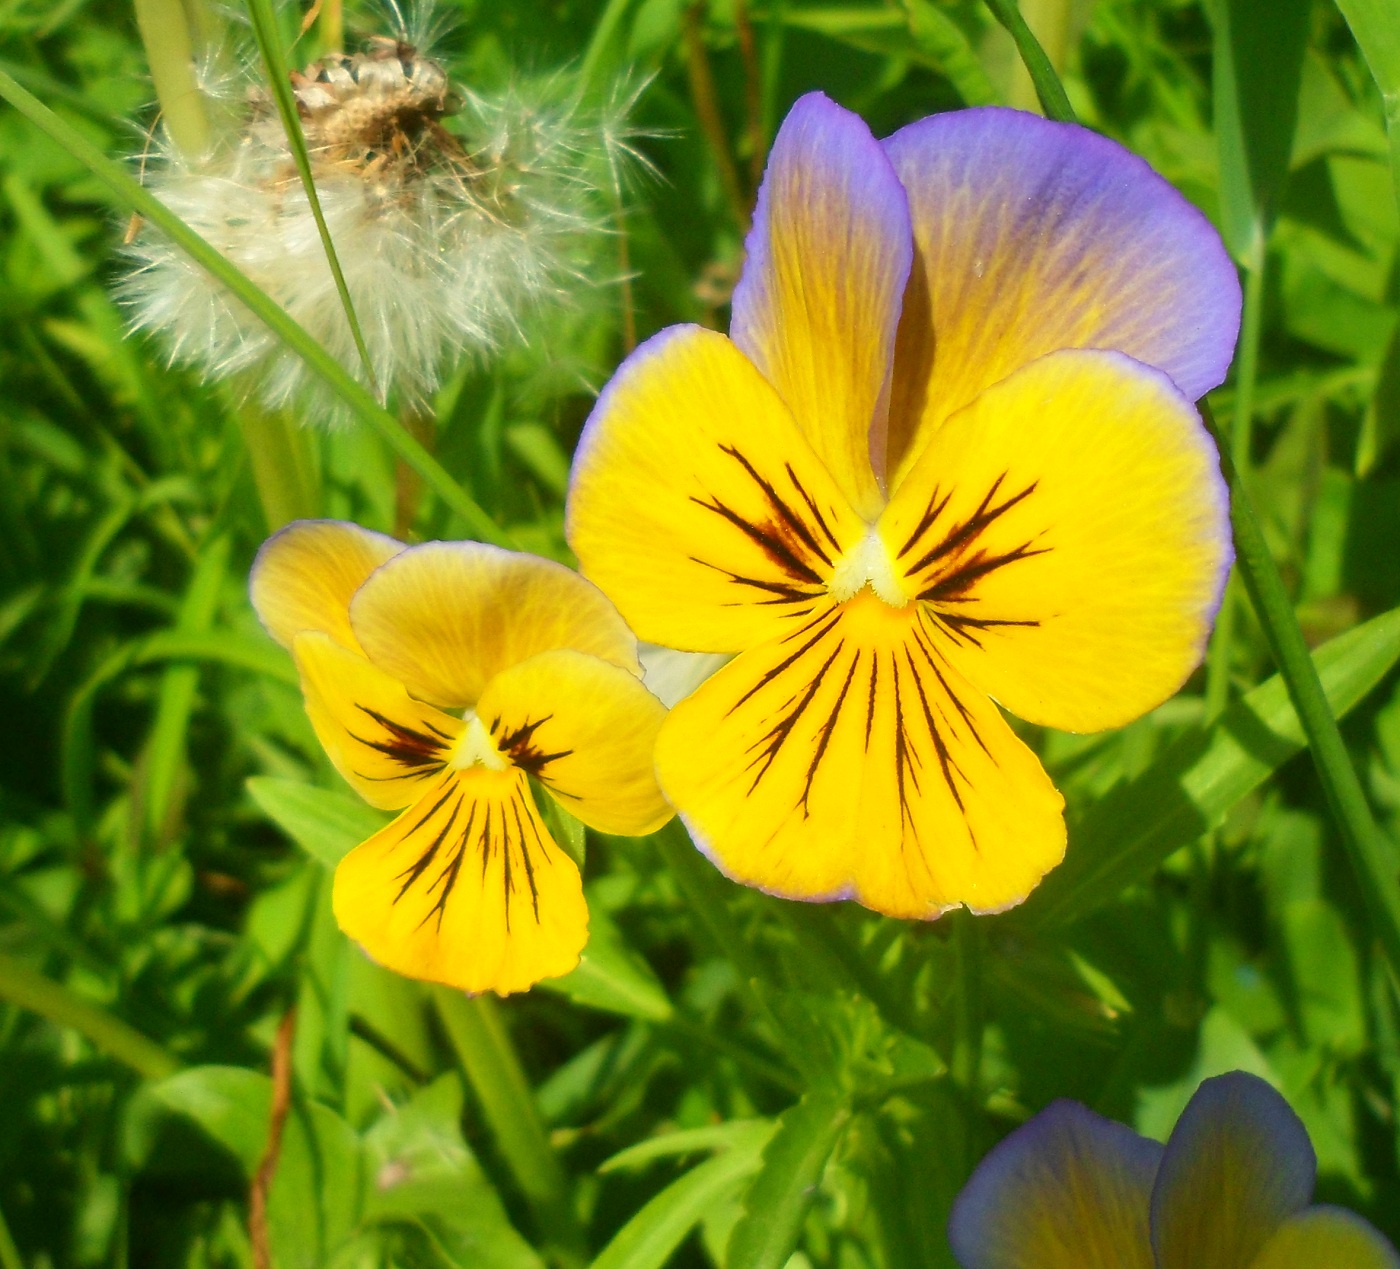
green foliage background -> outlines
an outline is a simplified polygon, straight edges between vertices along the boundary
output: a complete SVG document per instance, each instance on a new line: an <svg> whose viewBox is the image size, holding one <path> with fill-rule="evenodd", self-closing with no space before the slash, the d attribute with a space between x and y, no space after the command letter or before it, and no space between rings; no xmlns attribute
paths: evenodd
<svg viewBox="0 0 1400 1269"><path fill-rule="evenodd" d="M1284 690L1241 590L1206 670L1177 698L1124 731L1088 738L1028 731L1070 803L1070 859L1020 911L913 927L845 906L793 905L730 886L672 829L647 842L588 836L586 876L595 936L580 971L521 998L468 1000L381 972L338 934L329 910L329 866L378 821L341 786L310 733L288 658L261 633L244 597L247 565L271 526L254 468L266 422L129 339L109 293L127 211L78 159L10 108L0 108L0 1111L0 1267L252 1265L248 1194L268 1142L275 1035L293 1006L291 1104L267 1204L267 1234L277 1266L656 1267L926 1269L952 1264L943 1230L951 1199L991 1143L1054 1098L1069 1096L1162 1137L1201 1077L1240 1067L1272 1078L1305 1120L1321 1161L1320 1197L1355 1208L1400 1240L1400 1017L1396 987ZM1081 118L1144 156L1219 223L1249 279L1250 312L1236 377L1212 402L1227 429L1382 829L1390 885L1400 869L1400 346L1396 191L1378 79L1399 89L1400 8L1391 1L1221 0L1038 0L1028 9ZM921 115L966 104L1036 102L1009 38L974 0L850 4L661 0L459 0L448 60L461 81L486 89L572 62L601 87L626 70L648 78L635 112L658 177L631 190L625 224L638 334L681 320L724 324L757 148L799 93L820 87L885 133ZM430 448L483 509L528 548L567 560L560 519L569 454L596 390L625 351L624 300L612 293L547 322L489 371L463 366L440 395ZM152 95L130 7L115 0L0 0L0 67L108 155L138 155ZM333 515L392 531L401 471L372 430L311 436L312 466L283 486L281 511ZM411 525L415 538L470 535L470 524L429 492ZM732 179L701 116L715 105Z"/></svg>

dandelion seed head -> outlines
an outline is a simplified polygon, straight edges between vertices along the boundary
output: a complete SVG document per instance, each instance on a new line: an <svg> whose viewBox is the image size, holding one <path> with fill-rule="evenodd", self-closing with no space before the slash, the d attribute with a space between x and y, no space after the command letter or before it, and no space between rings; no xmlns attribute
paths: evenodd
<svg viewBox="0 0 1400 1269"><path fill-rule="evenodd" d="M570 77L561 74L487 94L455 85L442 63L409 41L442 34L430 8L387 1L384 18L393 35L372 36L357 54L329 53L290 75L319 200L358 319L375 382L404 409L423 409L448 372L464 358L481 362L526 339L537 318L556 308L584 306L609 285L600 254L619 206L622 167L638 169L625 117L632 95L587 109ZM204 157L184 158L161 140L143 165L146 184L170 209L255 281L352 373L365 379L356 344L270 91L243 70L241 93L221 79L219 100L240 102L238 116ZM232 378L267 408L295 408L310 421L334 424L348 421L350 411L242 305L160 234L147 226L127 249L132 267L118 287L134 327L156 335L172 362L196 368L212 379Z"/></svg>

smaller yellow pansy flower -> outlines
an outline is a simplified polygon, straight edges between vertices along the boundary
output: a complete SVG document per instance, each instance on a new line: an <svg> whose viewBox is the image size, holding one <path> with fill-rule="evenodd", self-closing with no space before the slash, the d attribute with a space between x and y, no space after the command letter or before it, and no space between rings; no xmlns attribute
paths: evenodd
<svg viewBox="0 0 1400 1269"><path fill-rule="evenodd" d="M514 992L573 969L587 939L588 917L577 866L549 835L531 793L531 777L587 826L612 834L641 835L659 828L671 815L652 774L652 752L666 709L642 684L635 639L611 603L592 584L558 563L473 542L432 542L412 547L346 522L300 520L264 543L251 574L252 602L269 634L294 654L311 722L336 768L371 806L404 813L348 854L336 870L333 900L337 921L376 961L398 972L472 991Z"/></svg>

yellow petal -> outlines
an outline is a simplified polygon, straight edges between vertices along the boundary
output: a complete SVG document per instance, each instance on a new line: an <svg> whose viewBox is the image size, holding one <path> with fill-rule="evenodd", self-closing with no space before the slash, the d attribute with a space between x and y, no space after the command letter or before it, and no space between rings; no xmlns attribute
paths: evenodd
<svg viewBox="0 0 1400 1269"><path fill-rule="evenodd" d="M1043 358L991 388L938 430L880 522L880 532L911 592L928 604L949 656L966 677L1022 719L1086 732L1127 723L1174 693L1200 660L1231 560L1227 499L1215 448L1193 408L1163 375L1116 353L1068 351Z"/></svg>
<svg viewBox="0 0 1400 1269"><path fill-rule="evenodd" d="M350 523L325 520L294 521L266 541L259 551L250 574L250 597L261 622L275 640L289 649L294 638L304 631L324 631L342 645L354 649L359 648L349 624L348 611L351 598L370 573L403 549L403 543Z"/></svg>
<svg viewBox="0 0 1400 1269"><path fill-rule="evenodd" d="M746 247L747 259L733 298L732 338L774 386L852 506L872 520L885 502L872 465L872 452L882 468L889 382L902 298L914 253L908 201L886 154L863 121L816 92L795 103L774 140Z"/></svg>
<svg viewBox="0 0 1400 1269"><path fill-rule="evenodd" d="M567 649L543 653L502 672L485 689L477 710L500 753L541 782L575 817L599 831L623 835L644 835L662 826L672 814L657 785L652 765L656 736L667 711L633 674L597 658Z"/></svg>
<svg viewBox="0 0 1400 1269"><path fill-rule="evenodd" d="M412 808L344 857L335 874L333 904L338 923L376 962L407 976L443 983L466 991L508 993L526 989L539 980L570 972L587 939L587 910L577 867L552 839L539 817L523 770L492 771L479 767L440 776Z"/></svg>
<svg viewBox="0 0 1400 1269"><path fill-rule="evenodd" d="M595 655L640 676L635 639L614 607L596 587L571 570L550 560L474 542L431 542L408 549L374 574L357 592L351 606L351 624L368 658L419 698L454 710L473 706L493 675L542 651L565 647Z"/></svg>
<svg viewBox="0 0 1400 1269"><path fill-rule="evenodd" d="M1382 1235L1365 1220L1345 1209L1317 1205L1287 1219L1251 1264L1250 1269L1400 1269L1400 1256Z"/></svg>
<svg viewBox="0 0 1400 1269"><path fill-rule="evenodd" d="M464 729L462 721L411 698L402 686L358 654L345 649L324 633L311 632L298 635L292 647L301 676L308 714L320 740L338 771L371 805L384 809L400 809L419 799L426 784L434 783L447 764L452 747Z"/></svg>
<svg viewBox="0 0 1400 1269"><path fill-rule="evenodd" d="M770 385L727 338L698 327L678 326L664 331L635 351L620 368L594 408L576 453L567 516L568 537L585 573L613 599L642 639L685 651L729 653L781 634L809 615L839 557L865 530Z"/></svg>
<svg viewBox="0 0 1400 1269"><path fill-rule="evenodd" d="M853 898L891 916L927 918L960 903L978 911L997 911L1017 903L1064 854L1063 802L1034 755L1017 739L991 703L940 657L917 605L893 608L866 590L842 606L833 605L789 636L741 654L672 710L657 742L657 769L663 790L689 826L698 845L732 878L785 897L803 899Z"/></svg>

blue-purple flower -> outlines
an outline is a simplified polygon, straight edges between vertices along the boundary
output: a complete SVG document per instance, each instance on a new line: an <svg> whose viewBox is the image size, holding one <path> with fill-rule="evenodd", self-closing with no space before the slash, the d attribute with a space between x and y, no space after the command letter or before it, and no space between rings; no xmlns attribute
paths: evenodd
<svg viewBox="0 0 1400 1269"><path fill-rule="evenodd" d="M963 1269L1400 1269L1400 1256L1377 1230L1354 1213L1332 1206L1311 1204L1317 1161L1304 1126L1280 1094L1256 1076L1235 1072L1205 1081L1190 1100L1165 1147L1070 1100L1057 1101L999 1143L982 1161L955 1203L948 1232L955 1255Z"/></svg>

